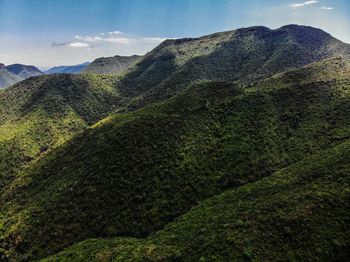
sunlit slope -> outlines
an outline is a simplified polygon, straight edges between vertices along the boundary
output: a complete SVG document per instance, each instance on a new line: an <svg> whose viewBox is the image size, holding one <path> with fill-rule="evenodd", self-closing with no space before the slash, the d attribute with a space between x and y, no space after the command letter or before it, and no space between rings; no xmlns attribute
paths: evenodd
<svg viewBox="0 0 350 262"><path fill-rule="evenodd" d="M66 140L89 125L99 120L107 115L121 99L117 90L114 86L116 78L112 77L93 75L76 76L70 75L54 75L32 78L21 82L0 92L0 186L17 173L19 169L37 159L48 150Z"/></svg>
<svg viewBox="0 0 350 262"><path fill-rule="evenodd" d="M81 133L41 159L25 174L4 190L2 198L3 244L8 255L18 260L27 257L44 257L85 238L100 236L144 236L160 229L176 217L186 212L200 201L228 189L238 187L246 183L255 181L308 156L335 146L349 139L350 119L350 102L349 97L350 77L348 64L341 59L332 59L274 77L257 83L249 88L242 88L237 84L226 82L206 82L193 85L180 94L163 103L157 104L129 114L111 116ZM289 81L293 77L297 77L299 82ZM334 76L328 72L339 72ZM320 81L314 81L317 74Z"/></svg>

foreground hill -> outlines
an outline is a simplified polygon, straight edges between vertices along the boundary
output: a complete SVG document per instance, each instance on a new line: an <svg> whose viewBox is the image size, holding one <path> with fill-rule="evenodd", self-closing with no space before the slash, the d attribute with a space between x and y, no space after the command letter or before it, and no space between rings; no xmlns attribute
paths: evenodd
<svg viewBox="0 0 350 262"><path fill-rule="evenodd" d="M47 74L53 74L68 73L77 74L81 72L84 68L90 64L90 62L86 62L81 64L76 65L66 66L58 66L51 68L43 73Z"/></svg>
<svg viewBox="0 0 350 262"><path fill-rule="evenodd" d="M120 74L126 72L126 70L130 68L136 61L140 60L141 56L134 55L132 56L117 56L119 55L112 57L105 57L99 58L95 60L90 64L84 68L85 69L81 72L90 73L111 74Z"/></svg>
<svg viewBox="0 0 350 262"><path fill-rule="evenodd" d="M349 158L350 152L350 139L342 144L299 162L268 177L259 181L245 185L235 190L231 190L203 202L158 232L145 239L120 238L110 239L91 239L75 245L67 249L63 252L43 261L231 261L347 261L350 256L350 229L349 216L350 200L349 196L350 170Z"/></svg>
<svg viewBox="0 0 350 262"><path fill-rule="evenodd" d="M117 80L115 77L92 75L87 74L82 76L70 75L60 75L42 76L25 80L0 92L0 188L5 181L9 181L22 167L30 164L55 145L62 143L76 133L106 116L120 100L117 90L113 87Z"/></svg>
<svg viewBox="0 0 350 262"><path fill-rule="evenodd" d="M30 77L42 75L43 73L37 68L33 66L19 64L15 64L7 66L0 64L0 88L5 88Z"/></svg>
<svg viewBox="0 0 350 262"><path fill-rule="evenodd" d="M1 211L3 255L15 260L42 258L78 241L91 237L112 236L142 237L158 231L178 216L187 212L201 201L229 189L236 188L250 182L254 182L311 155L316 154L345 142L349 139L350 123L350 77L349 64L339 58L317 63L297 70L293 70L256 83L248 88L241 88L240 83L224 82L206 82L193 85L180 94L166 101L129 114L111 116L96 124L41 158L7 187L3 189L0 201ZM270 216L258 217L255 225L249 215L250 205L259 205L259 199L255 202L254 194L261 195L261 201L270 199L264 193L264 185L249 198L250 187L246 186L241 196L228 194L208 202L210 207L222 198L223 209L221 213L214 209L219 218L213 220L211 230L220 229L229 222L218 223L229 215L231 199L244 199L248 208L232 214L234 219L239 219L237 229L245 230L246 219L250 230L255 230L245 239L226 238L245 248L232 252L228 242L221 243L221 239L203 231L203 237L191 244L187 250L174 235L175 246L165 238L165 249L179 245L186 259L197 258L205 246L213 246L214 252L207 248L203 256L241 256L241 250L245 250L245 257L263 256L264 246L248 246L251 241L266 241L258 238ZM334 221L329 212L334 199L326 194L322 202L326 209L317 209L320 215L314 217L305 212L306 219L311 219L303 233L310 232L305 239L300 239L299 246L294 246L293 231L287 229L296 226L291 222L282 220L280 228L276 223L277 237L266 243L265 249L271 244L277 252L270 255L277 259L286 248L295 247L290 256L302 254L301 244L305 246L305 253L314 254L314 245L320 242L312 232L325 229L321 216ZM349 218L345 208L336 214L340 223L319 236L325 244L320 252L333 252L333 246L328 246L328 237L334 229L341 252L348 243L345 221ZM298 191L283 190L287 201L294 205L308 195L313 186L313 181ZM327 192L337 192L346 186L346 172L339 171L343 176ZM267 214L274 203L283 210L283 202L275 202L281 198L277 197L259 208ZM195 221L191 232L191 212L185 218L189 226L183 232L190 234L198 230ZM309 202L305 199L300 208L307 211ZM320 188L332 179L325 176ZM280 213L270 215L277 220ZM240 210L239 202L232 208ZM267 239L270 229L264 231ZM223 247L221 251L215 250L219 245ZM345 195L339 195L339 199L345 199ZM314 164L324 166L322 161ZM318 195L310 194L317 200ZM260 253L255 254L255 247ZM291 240L285 244L289 236Z"/></svg>

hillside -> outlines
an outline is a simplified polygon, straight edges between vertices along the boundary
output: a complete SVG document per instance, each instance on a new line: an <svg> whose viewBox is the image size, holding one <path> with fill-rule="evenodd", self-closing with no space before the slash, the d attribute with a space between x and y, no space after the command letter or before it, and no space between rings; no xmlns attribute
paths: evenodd
<svg viewBox="0 0 350 262"><path fill-rule="evenodd" d="M140 60L141 56L134 55L132 56L117 56L119 55L112 57L105 57L99 58L95 60L90 64L83 69L82 72L87 73L113 74L120 74L126 72L133 64L139 60Z"/></svg>
<svg viewBox="0 0 350 262"><path fill-rule="evenodd" d="M164 229L145 239L120 238L110 239L91 239L75 245L59 254L42 261L229 261L346 261L350 255L350 234L349 213L350 203L349 199L350 167L349 159L350 151L350 140L341 145L306 159L257 182L245 185L235 190L231 190L202 202L187 213L171 223Z"/></svg>
<svg viewBox="0 0 350 262"><path fill-rule="evenodd" d="M76 65L66 66L58 66L51 68L43 73L47 74L55 74L66 73L77 74L81 72L84 68L90 64L90 62L86 62L81 64Z"/></svg>
<svg viewBox="0 0 350 262"><path fill-rule="evenodd" d="M42 157L12 183L2 191L0 200L2 219L2 245L11 259L42 258L85 238L114 236L143 237L156 232L203 200L234 188L241 190L247 206L261 203L245 197L252 190L247 183L253 183L309 156L337 146L349 140L350 120L350 77L349 64L338 58L317 63L258 82L248 88L242 88L239 83L225 82L205 82L192 85L184 91L165 102L149 106L141 110L122 115L113 115L87 129ZM205 236L192 244L193 250L183 248L187 259L198 258L201 248L218 244L214 234L211 240ZM299 191L286 190L286 199L296 205L311 189L316 190L312 181ZM209 201L217 201L222 199L226 212L213 212L224 219L230 214L228 207L231 202L223 199L240 198L233 193ZM347 178L340 164L339 174L343 174L328 193L337 192L346 185ZM286 249L276 235L269 243L280 243L271 254L276 259ZM203 256L227 254L231 250L224 241L221 251L207 249ZM251 257L262 254L259 244L247 247L244 256ZM261 235L254 231L253 240L230 239L243 247ZM305 226L309 228L316 222L315 229L326 230L318 217ZM339 236L340 248L348 243L347 232ZM165 239L165 250L181 244L174 234L176 245ZM347 229L342 222L334 226L334 232L340 233ZM190 225L182 234L191 233L191 214L183 216ZM335 221L328 212L332 207L327 205L326 211L319 216ZM263 216L256 219L258 228L269 222ZM312 243L320 242L314 241L305 247L305 253L314 254ZM348 214L339 210L338 220L346 221ZM282 234L284 229L284 219L275 230ZM320 181L320 191L328 182L329 176L325 175L324 182ZM319 237L327 244L330 231ZM296 257L303 252L299 246L294 246ZM322 161L313 163L321 169L327 167ZM324 205L332 203L333 199L324 197ZM325 248L321 252L333 252L330 246ZM214 222L212 227L219 227L223 224ZM229 254L240 256L240 250ZM271 207L267 201L266 205L265 213ZM346 153L340 161L346 162ZM293 226L287 220L286 227ZM255 247L260 253L252 253ZM338 199L346 199L341 194ZM197 230L195 222L192 230ZM291 249L294 242L289 241Z"/></svg>
<svg viewBox="0 0 350 262"><path fill-rule="evenodd" d="M59 75L41 76L25 80L0 92L0 187L7 181L11 180L22 167L30 164L52 148L62 143L76 133L106 116L120 100L118 92L114 87L116 81L115 77L92 75L87 74L82 76L70 75Z"/></svg>

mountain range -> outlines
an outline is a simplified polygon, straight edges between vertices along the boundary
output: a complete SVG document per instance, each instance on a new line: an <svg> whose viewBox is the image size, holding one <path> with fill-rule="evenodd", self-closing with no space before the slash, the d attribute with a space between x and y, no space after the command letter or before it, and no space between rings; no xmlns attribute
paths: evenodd
<svg viewBox="0 0 350 262"><path fill-rule="evenodd" d="M82 74L55 74L32 77L0 92L0 229L0 259L7 261L299 261L346 261L350 256L349 198L350 168L350 45L341 42L322 30L305 26L290 25L274 30L264 27L251 27L194 38L167 40L145 55L121 66L121 58L96 60L84 69ZM100 74L89 71L90 67L101 66Z"/></svg>

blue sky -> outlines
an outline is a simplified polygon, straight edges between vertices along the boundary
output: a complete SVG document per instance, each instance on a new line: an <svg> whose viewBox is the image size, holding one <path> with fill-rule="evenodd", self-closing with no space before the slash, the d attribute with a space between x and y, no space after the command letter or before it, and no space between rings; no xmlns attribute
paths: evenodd
<svg viewBox="0 0 350 262"><path fill-rule="evenodd" d="M64 64L74 64L92 60L102 56L143 54L153 48L166 38L194 37L215 32L256 25L263 25L272 28L277 28L283 25L292 23L309 25L322 28L343 41L350 43L350 0L321 0L317 1L287 0L192 0L0 0L0 62L7 64L16 63L34 64L40 67L47 67Z"/></svg>

